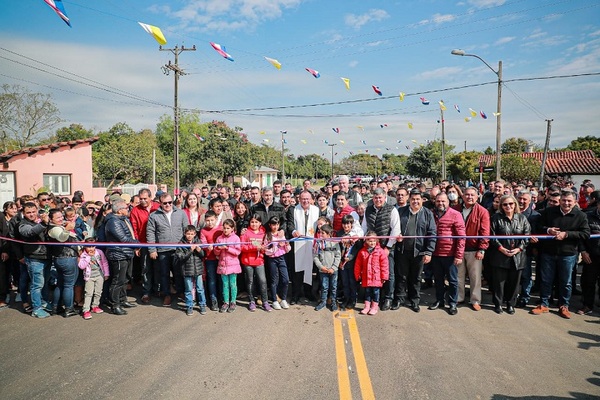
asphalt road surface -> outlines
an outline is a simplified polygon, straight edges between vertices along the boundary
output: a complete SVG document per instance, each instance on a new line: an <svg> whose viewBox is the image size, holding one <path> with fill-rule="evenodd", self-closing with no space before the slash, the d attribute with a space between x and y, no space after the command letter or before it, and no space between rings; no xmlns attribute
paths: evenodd
<svg viewBox="0 0 600 400"><path fill-rule="evenodd" d="M174 304L169 308L162 307L159 298L130 310L126 317L100 313L87 322L80 317L65 319L58 316L39 320L19 312L19 303L0 312L0 399L283 399L577 399L600 398L600 313L584 316L574 315L571 320L561 319L556 312L535 317L518 308L516 315L495 315L486 293L483 308L479 313L462 306L454 317L441 310L429 311L424 306L418 315L407 308L379 313L375 316L361 316L356 312L336 313L326 310L314 311L311 304L296 305L287 310L249 313L240 299L238 309L229 315L212 312L202 316L198 313L189 317ZM433 289L427 289L422 299L422 305L433 299ZM580 304L578 296L572 307L573 312Z"/></svg>

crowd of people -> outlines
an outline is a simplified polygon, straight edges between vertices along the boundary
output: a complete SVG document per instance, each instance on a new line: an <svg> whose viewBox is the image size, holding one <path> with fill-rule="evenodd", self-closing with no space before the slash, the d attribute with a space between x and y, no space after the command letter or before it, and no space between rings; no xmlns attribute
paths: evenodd
<svg viewBox="0 0 600 400"><path fill-rule="evenodd" d="M600 276L600 194L588 180L582 183L579 192L568 182L552 185L540 192L530 183L491 181L487 191L444 181L430 188L423 183L379 180L351 185L348 176L341 176L317 190L308 178L300 188L276 180L272 187L199 186L176 195L142 189L134 197L116 191L101 201L87 201L81 191L67 199L44 192L5 203L0 218L0 309L19 302L24 312L41 319L57 314L67 317L80 315L86 320L106 310L116 315L126 315L128 308L160 302L167 308L177 301L188 315L235 311L240 298L251 312L288 309L292 304L314 304L314 310L355 309L359 300L364 302L359 313L371 315L404 307L420 313L422 287L435 287L435 299L426 308L457 315L459 305L465 303L474 311L482 310L482 288L489 288L495 313L515 314L515 308L528 309L533 315L545 314L556 304L560 317L571 318L570 304L576 290L577 266L583 264L580 281L583 306L575 310L581 315L592 313ZM134 301L130 300L133 288L139 284L141 295ZM539 303L531 305L532 293L539 291Z"/></svg>

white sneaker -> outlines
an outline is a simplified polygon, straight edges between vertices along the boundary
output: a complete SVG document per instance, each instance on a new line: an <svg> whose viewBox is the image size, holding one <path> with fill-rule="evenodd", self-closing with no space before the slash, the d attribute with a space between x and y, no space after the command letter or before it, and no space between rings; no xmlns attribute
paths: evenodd
<svg viewBox="0 0 600 400"><path fill-rule="evenodd" d="M288 309L289 307L289 305L286 300L282 300L280 303L281 308L284 309Z"/></svg>
<svg viewBox="0 0 600 400"><path fill-rule="evenodd" d="M279 302L277 301L273 301L271 305L271 307L275 310L281 310L282 308Z"/></svg>
<svg viewBox="0 0 600 400"><path fill-rule="evenodd" d="M22 299L20 293L17 293L15 298L15 302L22 302Z"/></svg>

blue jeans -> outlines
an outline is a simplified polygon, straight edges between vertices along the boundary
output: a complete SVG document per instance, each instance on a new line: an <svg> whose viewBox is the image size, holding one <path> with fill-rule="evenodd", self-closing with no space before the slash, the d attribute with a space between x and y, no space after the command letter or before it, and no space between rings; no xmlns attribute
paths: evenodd
<svg viewBox="0 0 600 400"><path fill-rule="evenodd" d="M430 263L434 274L436 293L436 301L444 303L445 288L444 283L445 279L447 279L449 284L448 289L448 296L449 300L448 303L451 307L457 305L458 293L458 269L454 262L454 256L449 257L433 256Z"/></svg>
<svg viewBox="0 0 600 400"><path fill-rule="evenodd" d="M331 298L332 302L336 302L337 287L338 275L338 271L336 271L331 274L327 273L319 272L321 285L321 301L323 302L327 300L329 292L331 293L329 297Z"/></svg>
<svg viewBox="0 0 600 400"><path fill-rule="evenodd" d="M377 303L379 302L380 294L380 288L378 287L369 287L365 288L365 302L369 302L371 301Z"/></svg>
<svg viewBox="0 0 600 400"><path fill-rule="evenodd" d="M559 306L569 306L572 288L571 276L573 267L577 261L578 255L562 256L542 253L540 257L541 265L541 285L540 294L542 305L548 307L554 281L555 274L557 274L559 280L558 284L559 294Z"/></svg>
<svg viewBox="0 0 600 400"><path fill-rule="evenodd" d="M194 303L193 298L194 282L196 287L196 299L199 306L206 306L206 301L203 284L202 275L198 275L196 276L184 276L186 307L189 308L193 307Z"/></svg>
<svg viewBox="0 0 600 400"><path fill-rule="evenodd" d="M34 311L36 311L42 308L44 304L42 302L47 303L49 296L49 291L46 283L50 273L50 262L47 260L42 260L30 258L24 258L27 266L27 271L31 281L30 290L31 304Z"/></svg>
<svg viewBox="0 0 600 400"><path fill-rule="evenodd" d="M207 285L208 293L210 297L212 303L216 303L218 298L217 293L217 274L218 260L205 260L205 264L207 275Z"/></svg>
<svg viewBox="0 0 600 400"><path fill-rule="evenodd" d="M277 301L277 294L281 300L286 300L288 291L289 281L288 271L284 256L274 257L276 258L264 257L269 267L270 276L271 280L270 285L272 301Z"/></svg>
<svg viewBox="0 0 600 400"><path fill-rule="evenodd" d="M521 299L527 304L530 300L530 295L533 284L532 275L532 262L535 256L531 255L526 255L525 263L525 267L522 272L521 279Z"/></svg>
<svg viewBox="0 0 600 400"><path fill-rule="evenodd" d="M62 257L60 258L54 258L54 263L57 273L57 284L54 290L54 295L53 300L54 306L58 306L61 299L62 299L62 303L66 309L73 309L73 290L78 274L79 270L76 257Z"/></svg>

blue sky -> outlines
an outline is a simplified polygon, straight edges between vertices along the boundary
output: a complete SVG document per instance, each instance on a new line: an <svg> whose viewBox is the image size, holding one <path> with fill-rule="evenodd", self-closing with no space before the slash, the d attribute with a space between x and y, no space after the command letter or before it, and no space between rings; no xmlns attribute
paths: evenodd
<svg viewBox="0 0 600 400"><path fill-rule="evenodd" d="M132 0L66 0L62 2L72 23L71 29L41 0L20 0L3 9L0 19L0 83L19 84L36 91L52 93L65 124L78 123L100 132L121 121L136 129L155 128L161 114L173 114L173 75L165 76L160 68L174 58L171 53L158 51L158 44L137 24L137 20L160 27L168 40L166 47L196 45L197 51L181 53L179 63L187 74L179 80L179 107L200 110L202 121L222 120L232 127L241 126L251 141L280 148L280 130L288 130L286 146L292 154L331 154L326 142L335 144L336 159L363 152L409 154L413 147L441 137L439 100L446 102L445 131L447 142L459 149L480 150L495 146L496 75L476 58L452 56L451 49L461 48L486 60L494 69L503 61L502 138L523 137L543 146L547 119L553 119L551 148L564 147L577 136L600 134L595 110L600 102L600 77L596 75L557 79L527 80L533 78L600 73L600 2L595 0L424 0L420 1L286 0L180 0L174 1ZM225 60L210 47L210 41L224 45L236 61ZM466 123L469 110L484 111L488 118L475 117ZM264 55L281 61L280 71L263 59ZM306 66L321 72L318 80L305 71ZM346 90L340 77L350 78L350 90ZM382 89L381 98L373 91L372 84ZM420 96L430 101L428 106L421 104ZM399 92L407 93L403 102L399 98Z"/></svg>

